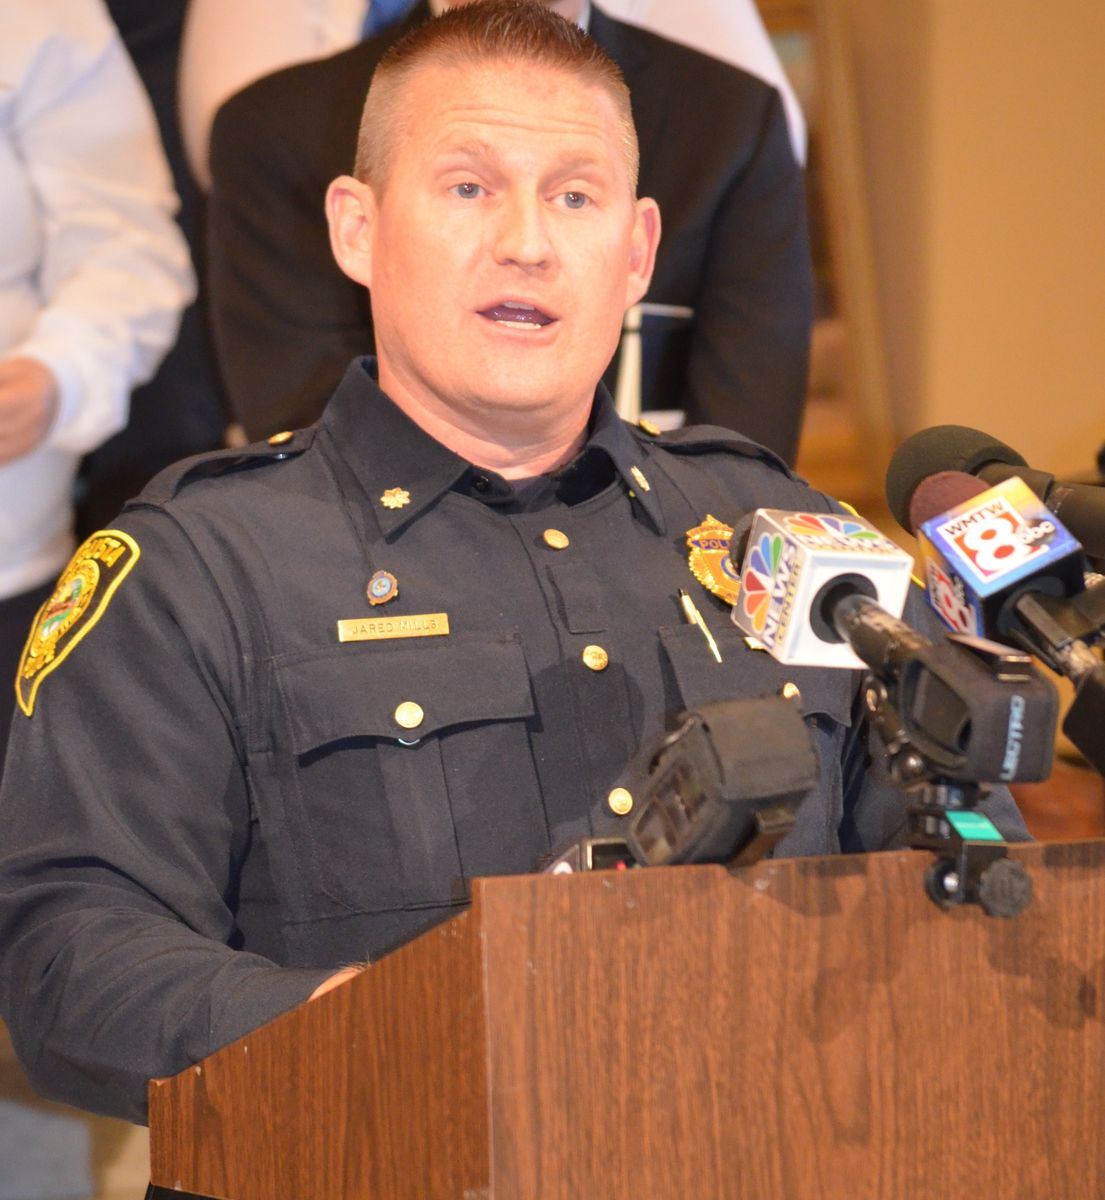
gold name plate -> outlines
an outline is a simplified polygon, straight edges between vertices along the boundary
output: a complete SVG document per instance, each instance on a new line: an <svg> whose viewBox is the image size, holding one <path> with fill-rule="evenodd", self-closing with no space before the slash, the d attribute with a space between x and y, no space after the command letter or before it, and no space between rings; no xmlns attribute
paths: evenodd
<svg viewBox="0 0 1105 1200"><path fill-rule="evenodd" d="M337 624L339 642L421 637L443 636L450 633L448 613L430 613L392 616L377 616L339 620Z"/></svg>

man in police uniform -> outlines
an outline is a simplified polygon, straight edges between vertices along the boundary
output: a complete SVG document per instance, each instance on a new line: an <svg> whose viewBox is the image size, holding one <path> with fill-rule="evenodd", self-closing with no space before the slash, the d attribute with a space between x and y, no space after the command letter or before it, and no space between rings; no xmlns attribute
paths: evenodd
<svg viewBox="0 0 1105 1200"><path fill-rule="evenodd" d="M608 61L576 28L538 5L498 0L453 11L413 33L374 77L355 177L338 178L327 196L334 253L345 271L371 289L380 359L354 362L318 425L242 452L190 461L162 475L116 524L82 546L35 625L16 684L20 709L1 808L6 855L0 868L0 1000L21 1057L43 1091L83 1106L142 1120L147 1079L175 1071L348 975L336 967L370 960L457 910L474 875L527 871L553 847L626 819L607 804L638 744L664 727L664 714L726 697L770 694L797 682L821 761L821 780L779 851L799 855L884 846L902 829L904 802L866 766L855 673L781 668L738 638L724 600L693 581L686 531L757 507L830 510L770 453L725 430L706 428L660 438L620 423L597 382L618 338L621 313L646 290L661 223L654 202L635 198L636 148L625 90ZM719 664L698 627L680 623L679 589L691 587L721 653ZM1010 835L1024 830L1004 795L992 810Z"/></svg>

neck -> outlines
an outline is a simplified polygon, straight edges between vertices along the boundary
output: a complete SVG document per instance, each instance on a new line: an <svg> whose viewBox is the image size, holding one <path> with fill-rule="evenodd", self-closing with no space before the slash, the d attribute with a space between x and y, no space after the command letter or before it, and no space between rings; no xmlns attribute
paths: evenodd
<svg viewBox="0 0 1105 1200"><path fill-rule="evenodd" d="M460 404L455 397L447 404L434 397L425 397L403 386L380 363L379 386L398 408L435 440L472 464L494 471L507 479L528 478L555 471L576 456L585 442L593 398L588 397L568 408L558 404L554 409L505 409L472 396Z"/></svg>

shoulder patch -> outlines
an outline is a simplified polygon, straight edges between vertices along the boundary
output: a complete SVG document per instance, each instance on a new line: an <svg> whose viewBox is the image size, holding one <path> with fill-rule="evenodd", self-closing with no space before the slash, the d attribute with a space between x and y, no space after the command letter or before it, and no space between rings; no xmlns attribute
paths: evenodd
<svg viewBox="0 0 1105 1200"><path fill-rule="evenodd" d="M42 682L66 657L102 616L113 594L140 557L140 548L131 536L119 530L102 530L91 535L77 550L61 575L53 592L35 618L16 673L15 687L18 706L28 717L32 715L37 692Z"/></svg>

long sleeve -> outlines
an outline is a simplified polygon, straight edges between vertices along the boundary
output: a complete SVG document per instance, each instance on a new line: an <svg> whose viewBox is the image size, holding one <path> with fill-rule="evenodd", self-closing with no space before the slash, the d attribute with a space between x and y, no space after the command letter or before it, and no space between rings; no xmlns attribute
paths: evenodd
<svg viewBox="0 0 1105 1200"><path fill-rule="evenodd" d="M135 551L84 556L106 574L81 617L83 634L40 680L29 717L17 712L0 799L0 820L5 830L0 868L0 1006L28 1076L46 1096L132 1120L144 1120L147 1079L176 1071L303 1000L328 971L285 969L243 946L239 863L256 846L234 705L239 652L223 606L186 539L168 518L136 515L126 519Z"/></svg>
<svg viewBox="0 0 1105 1200"><path fill-rule="evenodd" d="M35 215L33 288L38 307L28 326L15 313L4 332L5 355L28 355L48 364L60 383L60 408L46 447L75 455L96 445L125 424L130 389L150 377L176 336L180 312L194 294L194 280L185 243L172 218L176 201L148 100L113 26L97 1L60 0L52 6L25 10L0 56L5 81L17 79L5 135L22 167ZM14 309L29 283L9 279L5 298Z"/></svg>

